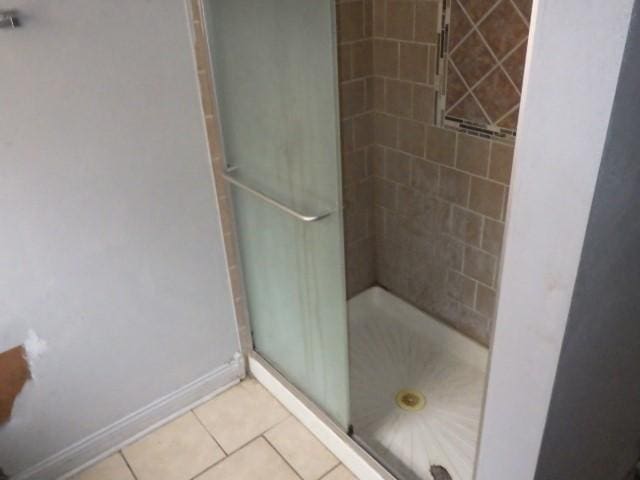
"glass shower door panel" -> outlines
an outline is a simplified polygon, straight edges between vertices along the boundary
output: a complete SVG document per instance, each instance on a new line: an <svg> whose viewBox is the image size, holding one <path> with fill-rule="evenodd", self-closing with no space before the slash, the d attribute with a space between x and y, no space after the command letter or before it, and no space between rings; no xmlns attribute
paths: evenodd
<svg viewBox="0 0 640 480"><path fill-rule="evenodd" d="M207 27L210 40L224 145L239 237L240 250L256 351L331 415L344 428L349 422L347 327L341 209L337 99L337 81L334 36L334 9L332 0L209 0L207 4Z"/></svg>

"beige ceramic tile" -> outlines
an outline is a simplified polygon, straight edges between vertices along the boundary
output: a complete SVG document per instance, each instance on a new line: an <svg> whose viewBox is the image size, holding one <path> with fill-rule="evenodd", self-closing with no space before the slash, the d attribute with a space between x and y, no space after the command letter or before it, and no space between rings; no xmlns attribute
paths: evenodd
<svg viewBox="0 0 640 480"><path fill-rule="evenodd" d="M218 396L196 409L195 413L220 444L227 453L231 453L283 420L288 416L288 412L260 385L254 380L247 380Z"/></svg>
<svg viewBox="0 0 640 480"><path fill-rule="evenodd" d="M138 480L188 480L223 458L224 454L191 411L185 415L158 429L137 442L123 449L124 456L131 467Z"/></svg>
<svg viewBox="0 0 640 480"><path fill-rule="evenodd" d="M347 468L342 465L340 465L325 476L322 480L358 480Z"/></svg>
<svg viewBox="0 0 640 480"><path fill-rule="evenodd" d="M77 475L73 476L71 480L135 480L121 455L119 453L106 458L95 465Z"/></svg>
<svg viewBox="0 0 640 480"><path fill-rule="evenodd" d="M195 480L299 480L299 478L274 449L262 438L258 438L200 476Z"/></svg>
<svg viewBox="0 0 640 480"><path fill-rule="evenodd" d="M340 463L297 419L291 417L267 432L265 436L271 443L304 480L316 480Z"/></svg>

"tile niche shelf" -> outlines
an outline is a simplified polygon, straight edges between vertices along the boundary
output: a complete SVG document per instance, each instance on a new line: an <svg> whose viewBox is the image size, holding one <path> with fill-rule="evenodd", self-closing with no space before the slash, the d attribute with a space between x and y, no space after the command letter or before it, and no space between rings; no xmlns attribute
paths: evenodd
<svg viewBox="0 0 640 480"><path fill-rule="evenodd" d="M440 17L437 121L442 126L451 127L486 137L496 136L506 138L514 138L516 131L529 27L531 0L441 0Z"/></svg>

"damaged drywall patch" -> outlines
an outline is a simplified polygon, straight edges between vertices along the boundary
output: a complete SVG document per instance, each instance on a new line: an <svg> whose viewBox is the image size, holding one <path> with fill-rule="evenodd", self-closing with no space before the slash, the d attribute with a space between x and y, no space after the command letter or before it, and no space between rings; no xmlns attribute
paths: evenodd
<svg viewBox="0 0 640 480"><path fill-rule="evenodd" d="M29 364L26 358L26 350L22 345L11 349L0 354L0 424L4 423L10 418L14 403L17 396L30 376Z"/></svg>
<svg viewBox="0 0 640 480"><path fill-rule="evenodd" d="M38 337L36 333L31 328L27 333L27 337L24 343L25 357L28 363L32 378L34 378L34 371L35 363L48 349L47 342Z"/></svg>
<svg viewBox="0 0 640 480"><path fill-rule="evenodd" d="M14 403L16 398L21 391L27 380L34 377L33 373L35 363L48 349L47 344L44 340L40 339L32 329L27 332L27 337L23 345L15 347L0 354L0 424L4 423L10 418Z"/></svg>

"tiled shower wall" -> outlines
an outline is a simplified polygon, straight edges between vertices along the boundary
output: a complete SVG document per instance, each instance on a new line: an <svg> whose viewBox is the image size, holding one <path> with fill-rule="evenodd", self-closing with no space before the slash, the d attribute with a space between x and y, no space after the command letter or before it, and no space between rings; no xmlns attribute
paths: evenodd
<svg viewBox="0 0 640 480"><path fill-rule="evenodd" d="M337 0L337 4L341 129L341 140L343 165L343 191L345 244L348 296L350 297L373 285L375 281L373 182L370 158L374 141L373 118L374 102L372 24L373 12L371 0Z"/></svg>
<svg viewBox="0 0 640 480"><path fill-rule="evenodd" d="M509 144L438 127L434 121L438 2L422 0L339 1L338 10L344 179L347 276L350 296L376 282L397 295L483 343L488 343L495 304L498 258L501 248L513 149ZM371 42L373 66L365 60L367 75L353 76L353 44ZM367 132L358 143L356 121L359 117ZM355 40L350 30L363 20L360 39Z"/></svg>

